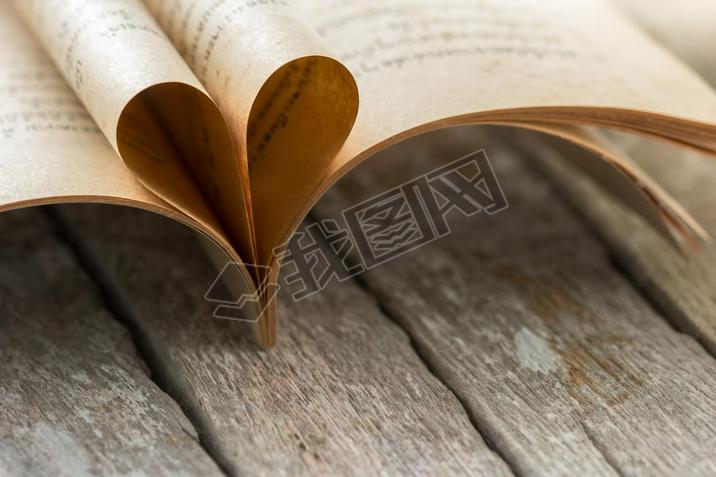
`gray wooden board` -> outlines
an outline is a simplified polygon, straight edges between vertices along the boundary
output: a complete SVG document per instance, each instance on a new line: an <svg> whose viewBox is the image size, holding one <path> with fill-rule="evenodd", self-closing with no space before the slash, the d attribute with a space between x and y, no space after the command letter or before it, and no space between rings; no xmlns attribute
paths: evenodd
<svg viewBox="0 0 716 477"><path fill-rule="evenodd" d="M90 280L78 265L70 251L54 234L54 229L41 211L34 210L5 213L0 218L0 475L67 475L223 475L198 443L195 431L178 406L151 381L141 360L137 355L128 332L105 309Z"/></svg>
<svg viewBox="0 0 716 477"><path fill-rule="evenodd" d="M685 254L673 248L669 243L624 209L601 195L590 182L560 162L549 147L535 149L532 137L526 137L522 143L533 152L540 164L592 223L609 245L610 249L621 265L659 308L678 328L695 336L716 357L716 246L712 243L693 253ZM660 142L621 135L615 137L616 142L650 175L676 198L700 223L712 236L716 238L716 160L696 152Z"/></svg>
<svg viewBox="0 0 716 477"><path fill-rule="evenodd" d="M565 206L559 196L518 162L513 147L495 140L495 130L466 128L424 137L376 157L349 176L320 203L315 214L316 218L336 217L343 208L448 161L479 148L486 148L510 203L510 208L496 215L454 219L452 235L364 274L361 279L396 321L407 330L424 360L463 402L480 431L519 475L715 475L716 465L716 362L693 338L675 331L613 266L595 238Z"/></svg>
<svg viewBox="0 0 716 477"><path fill-rule="evenodd" d="M507 465L487 447L457 399L435 378L415 354L405 333L383 316L373 299L353 283L343 283L297 304L282 296L279 346L267 353L255 349L237 323L212 319L212 306L201 298L216 275L185 227L130 210L91 207L62 209L61 214L87 258L100 267L103 280L144 342L144 350L157 379L181 404L194 423L204 443L221 466L232 475L461 475L513 475Z"/></svg>

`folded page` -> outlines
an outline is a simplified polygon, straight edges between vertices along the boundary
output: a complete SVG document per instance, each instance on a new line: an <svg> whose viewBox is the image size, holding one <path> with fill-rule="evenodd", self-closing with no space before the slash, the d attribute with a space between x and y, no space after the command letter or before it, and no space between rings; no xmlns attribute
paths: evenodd
<svg viewBox="0 0 716 477"><path fill-rule="evenodd" d="M247 261L255 259L249 214L248 191L244 187L248 174L234 152L231 134L220 112L140 0L16 0L15 4L113 147L145 186L194 220L230 241Z"/></svg>
<svg viewBox="0 0 716 477"><path fill-rule="evenodd" d="M249 164L256 236L260 262L266 263L278 241L286 235L288 224L299 220L309 198L329 168L352 128L358 110L358 94L354 80L345 67L330 56L328 47L315 31L304 23L299 11L283 1L144 0L146 4L172 40L178 50L220 107L237 142L238 155Z"/></svg>
<svg viewBox="0 0 716 477"><path fill-rule="evenodd" d="M716 145L716 94L701 78L625 20L609 3L597 0L585 0L578 2L519 0L440 1L422 0L301 0L301 5L319 33L356 76L361 96L361 109L355 128L334 165L333 173L391 143L427 129L462 122L488 122L492 119L521 121L551 119L568 123L599 123L648 132L682 141L692 136Z"/></svg>
<svg viewBox="0 0 716 477"><path fill-rule="evenodd" d="M183 223L195 229L211 243L214 249L223 253L224 261L243 261L228 241L211 227L186 215L142 185L116 152L38 42L9 3L3 1L0 5L0 98L0 171L0 211L32 206L63 203L102 203L133 207L160 214ZM233 285L249 294L253 292L253 279L242 269L236 270L243 275Z"/></svg>
<svg viewBox="0 0 716 477"><path fill-rule="evenodd" d="M356 76L361 96L361 110L353 132L314 196L314 200L343 174L377 151L407 137L436 128L463 123L597 125L641 132L716 151L716 95L703 80L627 22L607 3L596 0L574 2L515 0L446 1L396 0L390 2L345 0L324 1L304 0L299 3L319 33Z"/></svg>

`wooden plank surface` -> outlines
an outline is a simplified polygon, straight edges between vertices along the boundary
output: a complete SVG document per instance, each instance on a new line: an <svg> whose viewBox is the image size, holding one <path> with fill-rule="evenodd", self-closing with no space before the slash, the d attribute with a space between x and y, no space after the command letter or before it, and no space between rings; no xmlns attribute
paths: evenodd
<svg viewBox="0 0 716 477"><path fill-rule="evenodd" d="M510 203L510 209L493 216L454 220L451 236L378 268L360 277L389 313L408 332L425 361L462 401L479 429L519 475L715 475L716 464L716 362L693 338L674 331L611 264L603 249L554 192L514 159L514 150L493 140L490 129L445 132L375 158L345 181L319 204L317 217L336 217L342 208L421 173L437 161L447 162L479 148L486 148Z"/></svg>
<svg viewBox="0 0 716 477"><path fill-rule="evenodd" d="M46 475L67 476L100 475L223 475L199 444L195 431L178 406L151 381L135 350L128 332L110 315L99 299L92 283L78 265L67 247L54 236L55 231L41 211L34 210L5 213L0 218L0 407L0 476Z"/></svg>
<svg viewBox="0 0 716 477"><path fill-rule="evenodd" d="M716 357L716 246L711 243L692 253L685 254L673 247L627 211L601 195L590 182L561 163L549 147L536 148L525 144L537 157L544 171L553 178L570 200L581 210L607 243L619 264L650 298L664 315L681 330L694 336ZM615 140L641 167L676 198L700 223L712 236L716 238L716 160L700 153L656 141L648 141L620 134ZM528 136L524 141L533 142Z"/></svg>
<svg viewBox="0 0 716 477"><path fill-rule="evenodd" d="M87 258L95 263L116 301L121 302L137 333L143 337L143 348L156 376L191 417L209 451L230 475L513 475L507 465L488 448L470 422L462 406L446 387L436 380L414 352L405 333L384 317L373 299L351 282L332 287L314 298L295 305L282 296L280 344L267 353L254 348L235 323L211 318L212 306L201 298L216 275L185 228L151 216L127 210L86 207L62 211L62 215L74 232Z"/></svg>
<svg viewBox="0 0 716 477"><path fill-rule="evenodd" d="M672 329L611 263L601 246L554 192L515 159L514 149L495 142L490 129L464 129L425 137L375 158L345 180L317 207L317 217L331 216L362 199L480 147L488 151L511 206L496 216L452 220L452 235L358 278L335 286L298 305L283 295L280 347L267 353L256 350L235 323L211 319L212 306L201 299L215 275L186 230L163 219L127 210L88 206L61 209L57 212L81 261L101 283L113 312L129 323L155 379L184 408L212 458L230 475L363 474L578 475L713 475L716 471L716 361L693 339ZM24 410L38 406L45 441L27 432L19 442L4 436L0 456L1 470L51 472L60 455L69 460L71 470L126 472L127 428L156 433L150 443L133 450L137 469L147 470L148 455L159 459L158 472L180 469L191 475L220 472L194 440L191 427L177 408L147 377L126 333L96 299L86 298L92 287L64 248L48 252L36 243L37 232L4 238L17 246L6 248L3 293L13 289L2 317L11 317L0 353L10 353L11 362L29 362L33 368L18 379L12 365L0 385L19 387L56 400L17 403L18 391L2 392L0 415L14 429L29 428ZM97 405L85 421L87 403L116 396L119 415ZM108 448L92 433L99 421L118 443ZM90 374L80 399L73 375L88 369ZM45 290L53 297L49 306L32 301ZM47 336L38 355L36 327ZM18 267L37 268L42 281ZM19 320L21 316L50 317L43 320ZM44 454L27 451L39 442ZM107 371L116 366L130 377ZM28 256L27 249L44 252Z"/></svg>

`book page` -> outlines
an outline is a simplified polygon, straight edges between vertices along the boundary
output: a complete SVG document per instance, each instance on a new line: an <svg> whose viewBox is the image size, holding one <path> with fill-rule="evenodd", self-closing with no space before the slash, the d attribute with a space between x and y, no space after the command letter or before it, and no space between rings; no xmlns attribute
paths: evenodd
<svg viewBox="0 0 716 477"><path fill-rule="evenodd" d="M716 3L712 0L681 0L677 2L668 0L611 0L625 12L634 23L638 25L704 77L711 85L716 85L716 55L713 50L716 43Z"/></svg>
<svg viewBox="0 0 716 477"><path fill-rule="evenodd" d="M303 209L352 129L358 109L358 92L353 78L344 66L331 57L326 44L287 1L279 0L256 1L250 0L224 1L202 0L145 0L146 5L171 39L177 49L220 107L237 142L239 157L248 162L258 251L261 263L266 263L276 243L289 232L287 225L303 218Z"/></svg>
<svg viewBox="0 0 716 477"><path fill-rule="evenodd" d="M304 208L299 220L331 185L354 166L380 150L403 139L438 128L467 123L550 126L552 132L577 125L596 125L642 133L716 152L716 95L703 79L635 28L605 1L466 0L299 0L295 3L338 58L347 65L357 80L362 102L354 130ZM287 240L299 221L284 228L288 231L274 246Z"/></svg>
<svg viewBox="0 0 716 477"><path fill-rule="evenodd" d="M77 99L51 61L8 3L0 3L0 138L0 209L4 210L42 203L69 201L82 201L86 199L141 203L151 208L170 210L174 209L140 184L114 151L84 107Z"/></svg>
<svg viewBox="0 0 716 477"><path fill-rule="evenodd" d="M361 95L361 110L355 128L335 165L336 170L380 144L406 137L406 131L456 122L500 120L546 120L565 123L609 124L615 127L631 127L682 140L686 129L700 145L716 143L716 95L704 81L621 17L609 3L598 0L569 1L499 0L391 0L301 0L306 16L356 77Z"/></svg>
<svg viewBox="0 0 716 477"><path fill-rule="evenodd" d="M135 207L166 216L196 229L218 253L223 253L223 260L241 261L231 244L209 227L189 217L150 191L138 181L134 173L127 167L36 40L8 2L0 2L0 133L0 211L47 204L93 202ZM244 274L233 284L239 289L252 293L253 280L244 270L236 269Z"/></svg>
<svg viewBox="0 0 716 477"><path fill-rule="evenodd" d="M16 0L14 4L30 26L65 78L87 109L111 145L146 187L217 235L225 236L249 262L255 258L246 190L249 172L236 156L231 135L220 112L143 5L137 0Z"/></svg>
<svg viewBox="0 0 716 477"><path fill-rule="evenodd" d="M606 135L604 130L593 128L558 126L550 124L526 123L521 126L512 122L511 126L518 126L526 130L535 131L544 134L539 135L527 133L520 134L525 144L529 142L537 149L541 143L548 143L553 151L558 152L561 160L571 163L578 169L582 170L606 192L639 215L656 231L675 245L685 251L698 247L705 242L709 241L711 237L691 215L657 183L650 178L625 152L619 143ZM531 151L526 151L528 159Z"/></svg>

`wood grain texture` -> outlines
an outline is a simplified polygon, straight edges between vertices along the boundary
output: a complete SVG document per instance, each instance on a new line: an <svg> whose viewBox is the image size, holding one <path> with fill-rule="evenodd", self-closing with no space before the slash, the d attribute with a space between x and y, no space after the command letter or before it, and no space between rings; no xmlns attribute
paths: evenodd
<svg viewBox="0 0 716 477"><path fill-rule="evenodd" d="M433 168L436 161L446 162L485 147L510 203L510 208L496 215L465 219L455 216L451 236L364 274L361 279L399 324L407 330L423 358L462 401L479 429L519 475L714 475L716 467L716 362L694 339L673 330L613 267L602 248L549 187L516 161L514 149L491 139L495 130L466 128L425 137L375 158L342 183L318 205L317 217L334 217L343 207Z"/></svg>
<svg viewBox="0 0 716 477"><path fill-rule="evenodd" d="M609 245L611 252L622 267L664 314L680 329L695 337L716 357L716 246L712 243L688 255L677 250L631 214L599 193L590 182L556 159L554 151L547 146L536 149L530 146L543 171L553 178L560 188L588 219ZM613 138L635 161L686 208L712 236L716 238L716 162L713 158L669 144L616 134ZM533 142L529 136L524 141Z"/></svg>
<svg viewBox="0 0 716 477"><path fill-rule="evenodd" d="M282 323L279 346L267 353L256 349L235 323L211 318L212 306L201 298L216 276L193 239L182 226L129 210L93 208L62 209L62 216L81 239L80 247L103 271L105 281L142 338L152 366L161 382L188 412L210 452L230 475L512 475L507 465L486 446L457 399L431 375L410 346L407 336L383 316L372 298L350 282L333 287L314 298L293 305L284 295L281 302Z"/></svg>
<svg viewBox="0 0 716 477"><path fill-rule="evenodd" d="M0 376L0 476L45 475L69 476L98 475L223 475L199 444L194 429L176 404L150 380L126 330L104 308L91 282L75 261L68 248L54 236L55 231L42 213L35 210L6 213L0 217Z"/></svg>

